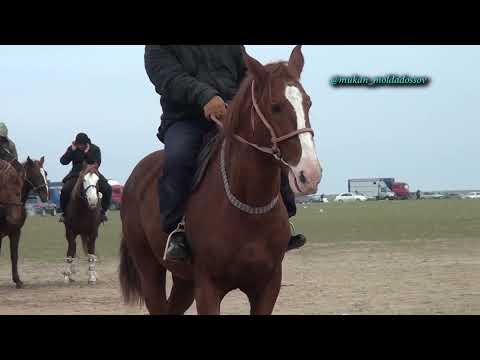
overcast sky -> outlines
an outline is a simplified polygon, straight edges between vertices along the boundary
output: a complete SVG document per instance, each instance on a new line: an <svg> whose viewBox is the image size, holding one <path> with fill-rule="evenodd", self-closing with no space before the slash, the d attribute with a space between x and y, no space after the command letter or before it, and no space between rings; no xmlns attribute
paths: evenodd
<svg viewBox="0 0 480 360"><path fill-rule="evenodd" d="M480 189L479 149L480 75L480 46L304 46L305 66L302 82L313 101L310 117L316 133L315 138L318 155L324 169L324 176L318 192L333 193L347 190L347 179L354 177L392 177L409 183L412 190ZM20 159L45 157L50 180L60 180L70 169L60 165L59 159L78 131L87 132L94 143L101 147L103 160L101 169L105 176L124 182L137 162L147 154L161 147L156 137L160 113L159 99L144 70L144 46L0 46L0 121L6 122L11 137L16 143ZM391 73L431 77L431 85L420 88L332 88L328 80L334 75L358 74L372 77ZM263 62L288 59L293 46L254 45L246 47L250 54Z"/></svg>

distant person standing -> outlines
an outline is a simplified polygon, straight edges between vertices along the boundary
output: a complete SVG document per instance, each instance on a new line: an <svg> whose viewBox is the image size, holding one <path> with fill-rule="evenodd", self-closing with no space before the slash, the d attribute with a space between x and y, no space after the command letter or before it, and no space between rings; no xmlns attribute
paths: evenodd
<svg viewBox="0 0 480 360"><path fill-rule="evenodd" d="M416 198L418 201L421 197L421 193L420 190L417 190L416 194Z"/></svg>

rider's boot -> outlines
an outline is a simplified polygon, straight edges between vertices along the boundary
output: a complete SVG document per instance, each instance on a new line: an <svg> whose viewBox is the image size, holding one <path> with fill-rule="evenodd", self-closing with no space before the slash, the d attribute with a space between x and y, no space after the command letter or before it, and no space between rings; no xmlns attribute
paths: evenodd
<svg viewBox="0 0 480 360"><path fill-rule="evenodd" d="M287 250L288 251L300 248L304 246L306 242L306 237L302 234L291 235L288 245ZM290 222L292 233L295 233L295 229L292 223Z"/></svg>
<svg viewBox="0 0 480 360"><path fill-rule="evenodd" d="M300 234L296 234L296 235L291 236L288 244L287 251L288 251L300 248L305 245L306 241L306 237L304 235Z"/></svg>
<svg viewBox="0 0 480 360"><path fill-rule="evenodd" d="M177 227L169 236L167 242L167 248L165 254L165 260L179 262L183 262L187 261L190 257L190 253L186 237L186 235L183 223L180 223Z"/></svg>

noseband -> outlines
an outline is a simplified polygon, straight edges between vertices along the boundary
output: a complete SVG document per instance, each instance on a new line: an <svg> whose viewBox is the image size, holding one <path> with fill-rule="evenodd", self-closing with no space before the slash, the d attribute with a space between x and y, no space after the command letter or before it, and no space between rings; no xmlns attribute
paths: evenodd
<svg viewBox="0 0 480 360"><path fill-rule="evenodd" d="M26 177L25 176L24 181L25 181L32 187L31 191L35 191L34 192L40 189L45 187L46 189L48 185L44 184L34 187L36 186Z"/></svg>
<svg viewBox="0 0 480 360"><path fill-rule="evenodd" d="M88 188L82 189L80 196L83 200L88 201L87 197L86 199L86 194L89 189L94 187L97 192L98 195L98 190L96 185L90 185L88 186L86 187Z"/></svg>

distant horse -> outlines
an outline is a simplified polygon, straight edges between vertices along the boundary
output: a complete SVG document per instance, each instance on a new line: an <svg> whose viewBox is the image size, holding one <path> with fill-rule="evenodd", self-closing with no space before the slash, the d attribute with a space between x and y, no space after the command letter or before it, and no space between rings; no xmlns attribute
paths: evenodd
<svg viewBox="0 0 480 360"><path fill-rule="evenodd" d="M310 99L299 82L304 63L301 47L296 46L288 62L280 62L264 66L246 54L245 59L249 73L229 107L223 123L218 123L223 130L203 179L198 188L191 196L186 209L185 228L193 256L192 264L171 263L163 259L168 236L161 229L156 182L161 175L164 161L164 151L157 151L147 156L135 167L124 188L121 210L123 237L121 242L119 276L125 303L144 302L151 314L183 314L195 300L198 314L219 314L221 301L232 290L239 289L248 296L251 314L271 314L280 290L282 274L282 262L291 234L286 208L279 195L281 171L288 171L290 184L295 192L301 194L315 193L321 178L321 168L317 158L309 119ZM166 270L173 272L173 286L168 301L166 295Z"/></svg>
<svg viewBox="0 0 480 360"><path fill-rule="evenodd" d="M89 265L88 272L88 284L95 284L97 280L96 267L97 258L95 254L95 245L98 234L98 229L101 222L101 206L100 202L102 195L99 191L99 174L97 165L85 165L79 176L72 191L71 198L66 210L64 223L66 232L66 238L68 242L68 246L63 275L66 283L73 282L72 275L77 273L75 266L74 260L76 256L76 238L80 234L84 251L87 255Z"/></svg>
<svg viewBox="0 0 480 360"><path fill-rule="evenodd" d="M12 280L16 284L16 288L21 288L23 284L18 275L18 249L21 231L26 219L26 215L25 204L30 192L36 192L44 203L48 201L48 190L47 173L43 167L44 163L44 156L39 160L33 160L28 157L26 162L22 164L15 160L9 162L0 160L0 181L2 184L0 190L0 205L4 216L0 216L0 248L3 237L8 236L10 240L10 249L12 269Z"/></svg>

